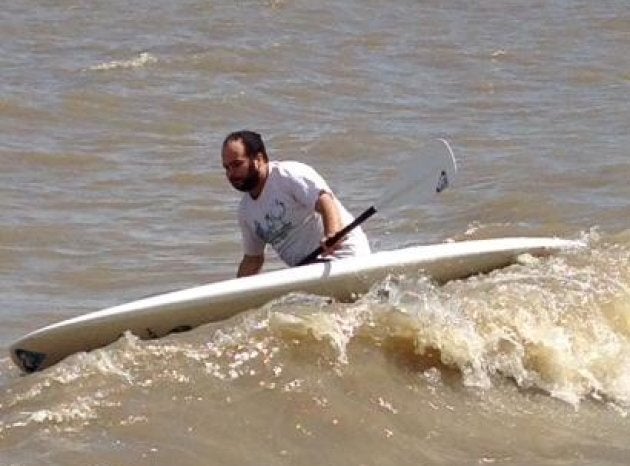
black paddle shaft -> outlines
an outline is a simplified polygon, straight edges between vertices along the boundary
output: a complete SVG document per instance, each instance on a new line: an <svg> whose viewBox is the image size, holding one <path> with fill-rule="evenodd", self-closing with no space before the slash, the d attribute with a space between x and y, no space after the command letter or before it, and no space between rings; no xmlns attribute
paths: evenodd
<svg viewBox="0 0 630 466"><path fill-rule="evenodd" d="M377 210L373 205L361 214L353 221L334 235L325 241L326 246L330 247L341 239L351 231L377 212ZM303 259L297 264L299 266L308 264L315 260L324 250L323 246L320 246Z"/></svg>

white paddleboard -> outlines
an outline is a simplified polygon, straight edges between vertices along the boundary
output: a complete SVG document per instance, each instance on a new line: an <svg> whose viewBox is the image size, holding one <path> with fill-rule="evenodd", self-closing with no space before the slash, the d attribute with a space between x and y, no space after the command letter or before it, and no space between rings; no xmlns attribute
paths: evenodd
<svg viewBox="0 0 630 466"><path fill-rule="evenodd" d="M203 324L224 319L246 310L259 307L273 299L291 292L303 292L333 297L340 300L350 300L368 291L371 285L391 274L397 274L413 271L422 271L441 282L486 272L513 264L519 255L526 253L539 256L584 246L582 242L552 238L503 238L487 240L479 240L419 246L375 253L371 255L274 271L253 276L227 280L146 298L94 312L56 323L27 334L12 345L10 350L13 361L26 373L46 368L74 353L103 347L117 340L126 330L144 339L158 338L174 332L186 331Z"/></svg>

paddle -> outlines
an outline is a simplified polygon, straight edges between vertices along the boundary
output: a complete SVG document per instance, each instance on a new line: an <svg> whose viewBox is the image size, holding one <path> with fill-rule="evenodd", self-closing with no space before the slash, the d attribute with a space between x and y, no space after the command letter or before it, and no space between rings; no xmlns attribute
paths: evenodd
<svg viewBox="0 0 630 466"><path fill-rule="evenodd" d="M395 180L396 184L389 189L378 203L369 207L349 224L325 242L326 246L330 247L377 212L394 203L401 200L405 196L417 204L425 201L437 193L444 191L452 182L457 170L456 160L449 144L445 139L435 139L422 148L422 157L413 160L411 165L404 167L404 172ZM304 265L313 261L325 250L321 245L304 258L298 265Z"/></svg>

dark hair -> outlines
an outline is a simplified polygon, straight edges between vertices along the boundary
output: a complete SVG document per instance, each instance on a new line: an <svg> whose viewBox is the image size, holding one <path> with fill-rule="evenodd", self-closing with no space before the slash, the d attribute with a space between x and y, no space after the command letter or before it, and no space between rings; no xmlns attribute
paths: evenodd
<svg viewBox="0 0 630 466"><path fill-rule="evenodd" d="M240 140L243 143L247 157L253 160L260 152L263 156L264 161L268 161L268 157L264 143L260 134L247 130L241 130L230 133L225 139L222 146L222 152L225 151L227 145L231 142Z"/></svg>

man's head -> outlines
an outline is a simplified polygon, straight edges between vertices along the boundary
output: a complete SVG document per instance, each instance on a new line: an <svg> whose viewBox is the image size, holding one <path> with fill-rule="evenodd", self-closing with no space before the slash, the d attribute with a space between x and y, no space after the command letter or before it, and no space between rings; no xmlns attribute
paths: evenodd
<svg viewBox="0 0 630 466"><path fill-rule="evenodd" d="M222 152L225 152L227 146L232 142L241 141L245 149L245 155L251 159L255 159L259 154L263 157L264 161L268 161L268 158L265 146L263 141L261 135L255 132L247 130L242 130L233 132L226 137L223 143Z"/></svg>
<svg viewBox="0 0 630 466"><path fill-rule="evenodd" d="M266 178L268 158L264 144L260 134L251 131L243 130L229 134L224 141L222 147L222 163L225 170L227 178L235 189L245 192L249 192L253 197L257 197L263 186Z"/></svg>

